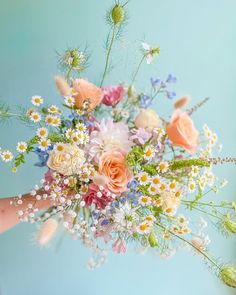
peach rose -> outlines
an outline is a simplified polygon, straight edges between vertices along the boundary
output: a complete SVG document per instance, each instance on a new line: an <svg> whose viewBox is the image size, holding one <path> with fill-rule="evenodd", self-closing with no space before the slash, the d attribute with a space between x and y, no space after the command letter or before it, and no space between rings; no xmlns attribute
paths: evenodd
<svg viewBox="0 0 236 295"><path fill-rule="evenodd" d="M167 134L172 143L172 145L181 147L188 151L191 154L195 153L197 149L198 145L198 132L194 125L193 121L191 119L188 115L189 114L179 111L181 110L176 110L172 116L171 120L167 127Z"/></svg>
<svg viewBox="0 0 236 295"><path fill-rule="evenodd" d="M102 155L99 160L99 173L107 177L108 181L106 185L109 190L114 193L120 193L124 192L127 188L127 185L131 178L131 174L126 163L125 155L120 151L115 151L111 152L107 152L103 154Z"/></svg>
<svg viewBox="0 0 236 295"><path fill-rule="evenodd" d="M155 111L151 109L141 109L140 113L139 113L135 119L135 126L138 128L143 128L148 130L151 131L155 128L160 127L161 123L161 120Z"/></svg>
<svg viewBox="0 0 236 295"><path fill-rule="evenodd" d="M77 79L74 81L73 88L76 93L74 95L75 101L75 105L80 108L82 107L84 102L87 101L91 102L90 103L90 108L93 109L102 101L103 97L103 93L101 89L86 80L82 79Z"/></svg>
<svg viewBox="0 0 236 295"><path fill-rule="evenodd" d="M79 148L78 146L71 144L65 144L63 145L64 149L61 151L53 150L50 154L47 162L47 166L51 169L63 175L71 175L80 172L82 164L86 161L85 160L84 151Z"/></svg>

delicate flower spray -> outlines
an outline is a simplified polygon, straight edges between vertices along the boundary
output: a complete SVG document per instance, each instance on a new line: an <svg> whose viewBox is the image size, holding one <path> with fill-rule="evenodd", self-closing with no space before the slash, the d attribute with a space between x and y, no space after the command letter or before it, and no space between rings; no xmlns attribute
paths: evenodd
<svg viewBox="0 0 236 295"><path fill-rule="evenodd" d="M150 248L162 257L170 256L185 245L208 263L226 285L236 288L236 270L233 265L223 264L210 255L208 251L210 240L205 232L207 223L203 217L208 218L218 225L222 233L235 236L236 232L236 203L231 201L219 202L204 198L209 192L216 193L226 184L213 174L213 165L220 163L236 162L234 158L215 158L212 153L217 147L217 135L205 124L202 130L197 130L191 118L192 113L208 101L208 97L190 109L185 110L190 100L187 95L173 103L173 114L170 120L159 116L151 107L158 97L173 99L177 94L172 90L177 78L169 74L166 79L150 78L150 91L145 93L134 88L135 82L143 63L151 64L160 52L158 47L150 46L144 41L141 45L141 58L131 76L130 81L111 86L104 83L111 68L111 60L114 44L119 38L127 19L126 3L117 2L107 13L107 20L110 28L106 44L105 66L98 86L82 78L81 74L88 64L87 50L69 49L59 57L59 63L65 74L55 78L57 88L62 97L62 106L46 105L46 98L35 94L30 100L31 104L29 110L22 109L17 113L12 113L5 104L0 104L0 119L2 123L13 116L34 129L32 139L18 141L15 152L1 147L0 156L3 162L10 163L14 172L26 161L28 154L33 153L39 158L35 166L49 168L40 183L31 193L36 202L22 208L23 198L19 194L13 205L20 206L18 211L19 219L25 222L36 222L41 225L36 239L40 245L47 245L55 235L61 224L74 239L79 239L95 253L88 263L89 268L99 267L106 259L107 248L124 255L134 243L142 250ZM202 214L200 221L191 223L188 213L195 210ZM45 200L50 204L47 210L40 212L40 202Z"/></svg>

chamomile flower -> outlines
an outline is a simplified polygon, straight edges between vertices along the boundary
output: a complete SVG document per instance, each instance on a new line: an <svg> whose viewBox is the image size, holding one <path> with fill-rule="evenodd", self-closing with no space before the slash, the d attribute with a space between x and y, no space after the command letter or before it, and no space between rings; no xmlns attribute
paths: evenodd
<svg viewBox="0 0 236 295"><path fill-rule="evenodd" d="M157 137L158 139L162 138L165 134L165 130L162 128L155 128L154 127L153 132Z"/></svg>
<svg viewBox="0 0 236 295"><path fill-rule="evenodd" d="M61 120L58 116L54 116L52 124L52 126L57 127L61 125Z"/></svg>
<svg viewBox="0 0 236 295"><path fill-rule="evenodd" d="M158 167L157 167L159 172L162 173L164 173L168 171L168 166L169 166L168 162L164 161L163 161L159 163Z"/></svg>
<svg viewBox="0 0 236 295"><path fill-rule="evenodd" d="M13 160L13 155L10 151L6 150L6 151L1 152L1 157L4 162L9 162Z"/></svg>
<svg viewBox="0 0 236 295"><path fill-rule="evenodd" d="M38 112L34 111L30 114L30 119L34 122L36 123L41 121L41 116Z"/></svg>
<svg viewBox="0 0 236 295"><path fill-rule="evenodd" d="M140 185L145 185L149 183L149 175L145 172L143 172L139 174L138 177L138 178Z"/></svg>
<svg viewBox="0 0 236 295"><path fill-rule="evenodd" d="M153 215L148 215L145 217L145 221L148 223L153 224L156 219Z"/></svg>
<svg viewBox="0 0 236 295"><path fill-rule="evenodd" d="M175 191L177 187L177 183L175 181L171 181L169 184L169 188L171 191Z"/></svg>
<svg viewBox="0 0 236 295"><path fill-rule="evenodd" d="M26 152L27 148L27 143L25 142L20 142L17 144L17 148L16 148L19 153L22 153Z"/></svg>
<svg viewBox="0 0 236 295"><path fill-rule="evenodd" d="M163 212L168 216L174 216L176 212L176 208L174 207L165 207L164 209L163 207Z"/></svg>
<svg viewBox="0 0 236 295"><path fill-rule="evenodd" d="M184 225L188 224L188 222L185 216L181 215L180 214L177 218L177 221L180 226L186 226Z"/></svg>
<svg viewBox="0 0 236 295"><path fill-rule="evenodd" d="M194 177L198 176L199 172L199 170L198 166L192 166L190 174L190 177Z"/></svg>
<svg viewBox="0 0 236 295"><path fill-rule="evenodd" d="M58 113L59 110L57 106L53 105L48 108L48 112L54 114Z"/></svg>
<svg viewBox="0 0 236 295"><path fill-rule="evenodd" d="M84 182L89 182L90 178L90 171L85 169L85 171L84 169L80 175L80 180Z"/></svg>
<svg viewBox="0 0 236 295"><path fill-rule="evenodd" d="M82 123L77 123L76 125L76 129L81 132L85 132L86 130L86 126Z"/></svg>
<svg viewBox="0 0 236 295"><path fill-rule="evenodd" d="M150 185L148 189L149 194L154 195L158 194L159 189L158 188L157 186Z"/></svg>
<svg viewBox="0 0 236 295"><path fill-rule="evenodd" d="M40 127L42 128L38 128L36 134L38 137L42 138L46 138L48 135L48 130L44 127Z"/></svg>
<svg viewBox="0 0 236 295"><path fill-rule="evenodd" d="M75 103L75 99L71 96L66 96L64 100L65 104L70 107L73 107Z"/></svg>
<svg viewBox="0 0 236 295"><path fill-rule="evenodd" d="M58 144L57 142L54 146L53 150L60 153L61 151L62 153L65 149L65 144L60 142Z"/></svg>
<svg viewBox="0 0 236 295"><path fill-rule="evenodd" d="M145 222L142 223L137 226L137 229L136 229L139 234L146 234L150 233L151 229L151 227L149 223Z"/></svg>
<svg viewBox="0 0 236 295"><path fill-rule="evenodd" d="M154 156L155 158L155 150L154 146L150 146L152 145L148 146L144 149L144 159L149 160L153 158Z"/></svg>
<svg viewBox="0 0 236 295"><path fill-rule="evenodd" d="M36 106L41 106L39 105L43 104L43 100L41 96L32 96L31 100L32 104Z"/></svg>
<svg viewBox="0 0 236 295"><path fill-rule="evenodd" d="M189 193L193 193L194 192L196 188L196 184L194 180L190 180L188 184L188 191Z"/></svg>
<svg viewBox="0 0 236 295"><path fill-rule="evenodd" d="M51 143L49 139L46 139L42 138L39 143L39 146L41 150L46 151L50 145Z"/></svg>
<svg viewBox="0 0 236 295"><path fill-rule="evenodd" d="M77 109L76 112L79 116L83 116L84 114L84 110L82 109Z"/></svg>
<svg viewBox="0 0 236 295"><path fill-rule="evenodd" d="M151 205L152 201L152 199L148 196L143 196L139 197L138 201L140 205L145 206L147 206Z"/></svg>
<svg viewBox="0 0 236 295"><path fill-rule="evenodd" d="M82 194L82 195L87 193L88 189L88 185L82 185L80 188L80 194Z"/></svg>
<svg viewBox="0 0 236 295"><path fill-rule="evenodd" d="M53 125L54 119L55 117L52 115L50 114L46 116L45 120L46 124L51 125Z"/></svg>
<svg viewBox="0 0 236 295"><path fill-rule="evenodd" d="M67 128L65 135L67 139L70 139L73 135L73 131L70 127L68 130Z"/></svg>
<svg viewBox="0 0 236 295"><path fill-rule="evenodd" d="M161 180L159 176L157 175L153 177L152 176L151 184L154 186L159 186L161 182Z"/></svg>
<svg viewBox="0 0 236 295"><path fill-rule="evenodd" d="M162 198L158 198L153 201L153 205L156 207L161 207L163 205L163 201Z"/></svg>
<svg viewBox="0 0 236 295"><path fill-rule="evenodd" d="M83 143L88 143L89 141L89 136L86 132L84 133L83 134Z"/></svg>

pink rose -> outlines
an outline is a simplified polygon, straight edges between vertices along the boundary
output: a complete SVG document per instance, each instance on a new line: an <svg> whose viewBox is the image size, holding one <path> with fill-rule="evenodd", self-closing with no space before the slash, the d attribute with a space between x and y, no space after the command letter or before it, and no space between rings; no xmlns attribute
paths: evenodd
<svg viewBox="0 0 236 295"><path fill-rule="evenodd" d="M99 160L99 173L107 177L108 180L106 186L111 192L116 193L121 193L127 190L127 183L129 182L131 178L131 174L127 165L125 155L120 151L111 151L113 152L109 152L103 153Z"/></svg>
<svg viewBox="0 0 236 295"><path fill-rule="evenodd" d="M75 105L80 108L82 107L84 102L87 101L91 102L90 103L90 108L93 109L102 101L103 95L101 88L98 87L91 83L86 80L82 79L77 79L74 81L73 88L76 93L73 95L75 99Z"/></svg>
<svg viewBox="0 0 236 295"><path fill-rule="evenodd" d="M125 93L124 87L120 85L118 86L107 86L102 88L103 94L103 98L102 103L108 106L114 106L120 102L123 97Z"/></svg>
<svg viewBox="0 0 236 295"><path fill-rule="evenodd" d="M85 207L88 207L93 204L95 205L96 209L104 209L112 200L113 199L109 196L108 195L106 191L100 191L98 186L92 183L89 186L88 192L86 194L83 198L83 200L85 203Z"/></svg>
<svg viewBox="0 0 236 295"><path fill-rule="evenodd" d="M180 110L176 110L172 116L171 120L167 127L167 134L172 143L172 145L181 147L188 151L191 154L195 153L197 149L198 145L198 137L199 133L195 127L193 122L187 113L181 112Z"/></svg>

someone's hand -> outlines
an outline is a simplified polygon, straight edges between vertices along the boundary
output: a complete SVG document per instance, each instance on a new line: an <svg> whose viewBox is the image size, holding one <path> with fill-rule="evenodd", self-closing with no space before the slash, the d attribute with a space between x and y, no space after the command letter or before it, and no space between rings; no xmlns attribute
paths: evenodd
<svg viewBox="0 0 236 295"><path fill-rule="evenodd" d="M34 202L39 210L43 210L48 209L51 205L50 200L45 200L35 201L35 197L34 197L29 194L26 194L22 196L22 201L23 201L22 205L16 205L18 206L11 205L11 202L14 202L14 197L12 197L0 199L0 233L2 233L19 223L19 219L18 212L20 210L24 210L30 203L34 204ZM37 193L41 195L42 191L39 190Z"/></svg>

